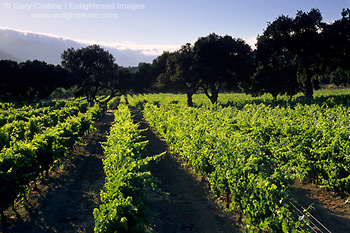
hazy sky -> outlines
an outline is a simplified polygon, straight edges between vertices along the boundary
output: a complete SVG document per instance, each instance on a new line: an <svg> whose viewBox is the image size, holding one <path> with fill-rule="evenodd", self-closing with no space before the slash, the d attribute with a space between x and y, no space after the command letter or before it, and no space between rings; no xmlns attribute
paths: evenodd
<svg viewBox="0 0 350 233"><path fill-rule="evenodd" d="M89 0L0 0L0 28L8 28L55 35L79 40L134 45L172 45L179 46L188 42L193 43L200 37L214 32L220 35L230 35L236 38L242 38L251 44L258 34L262 33L267 24L282 14L294 17L297 10L308 11L312 8L319 8L325 21L331 21L341 18L340 12L344 8L350 8L350 0L235 0L218 0L214 1L202 0Z"/></svg>

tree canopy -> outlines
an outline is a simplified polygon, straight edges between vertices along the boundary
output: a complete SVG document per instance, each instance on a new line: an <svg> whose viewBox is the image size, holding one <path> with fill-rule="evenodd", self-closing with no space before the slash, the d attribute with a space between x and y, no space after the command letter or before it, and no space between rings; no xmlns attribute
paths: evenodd
<svg viewBox="0 0 350 233"><path fill-rule="evenodd" d="M194 70L194 56L193 47L190 43L186 43L188 44L182 46L181 49L175 52L168 54L165 70L158 75L158 87L162 90L170 90L176 92L183 92L187 94L187 102L188 106L193 106L192 96L196 93L199 87L200 82Z"/></svg>
<svg viewBox="0 0 350 233"><path fill-rule="evenodd" d="M325 58L324 63L327 70L326 75L330 75L331 79L331 82L337 85L345 85L349 83L350 79L350 19L350 9L343 9L342 14L341 12L342 18L337 20L330 24L325 24L324 27L322 40L322 44L324 48L324 56Z"/></svg>
<svg viewBox="0 0 350 233"><path fill-rule="evenodd" d="M161 89L165 89L177 92L183 92L187 94L189 107L193 105L191 96L201 88L213 104L216 102L220 91L223 87L232 88L242 82L247 81L254 71L254 66L253 53L249 45L240 39L235 39L230 36L220 36L213 33L206 37L202 37L197 40L193 46L188 43L182 46L181 49L172 53L167 53L167 57L166 66L158 76L158 85Z"/></svg>
<svg viewBox="0 0 350 233"><path fill-rule="evenodd" d="M254 71L253 60L253 54L250 46L240 39L235 39L230 36L219 36L213 33L206 37L202 37L197 40L194 45L194 68L196 75L200 81L200 86L213 104L217 101L218 95L223 86L232 87L239 84L242 81L247 81Z"/></svg>
<svg viewBox="0 0 350 233"><path fill-rule="evenodd" d="M113 91L118 83L115 79L117 78L118 71L118 67L115 63L115 58L107 51L97 45L93 45L80 49L74 50L76 49L71 48L64 51L61 56L62 60L61 64L63 68L67 69L76 79L78 84L78 88L76 91L76 95L82 95L86 96L89 103L91 104L97 100L96 98L99 91L105 88L111 89Z"/></svg>
<svg viewBox="0 0 350 233"><path fill-rule="evenodd" d="M313 95L313 89L318 87L320 81L319 76L322 72L323 64L322 58L321 33L322 26L321 22L322 18L321 14L316 8L307 13L299 11L294 19L287 16L281 16L271 23L269 23L263 34L257 38L257 53L256 58L258 67L253 79L252 92L256 94L267 92L276 97L279 94L287 94L291 96L301 91L310 99Z"/></svg>

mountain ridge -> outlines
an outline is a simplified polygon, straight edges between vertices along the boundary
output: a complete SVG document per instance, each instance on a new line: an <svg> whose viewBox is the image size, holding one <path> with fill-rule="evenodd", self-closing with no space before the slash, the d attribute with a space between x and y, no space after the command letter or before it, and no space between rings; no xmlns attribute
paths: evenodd
<svg viewBox="0 0 350 233"><path fill-rule="evenodd" d="M1 51L0 52L0 60L10 60L18 62L22 62L23 61L14 56L5 52Z"/></svg>
<svg viewBox="0 0 350 233"><path fill-rule="evenodd" d="M88 46L92 44L99 44L97 43L89 43L57 36L53 36L30 32L16 31L18 30L0 28L0 60L5 59L14 60L19 62L29 60L38 60L47 62L47 63L56 65L61 63L61 55L63 51L69 48L73 48L77 49ZM152 62L156 55L145 54L142 49L115 48L104 45L99 45L103 48L109 51L115 58L118 65L127 67L130 66L136 66L141 62Z"/></svg>

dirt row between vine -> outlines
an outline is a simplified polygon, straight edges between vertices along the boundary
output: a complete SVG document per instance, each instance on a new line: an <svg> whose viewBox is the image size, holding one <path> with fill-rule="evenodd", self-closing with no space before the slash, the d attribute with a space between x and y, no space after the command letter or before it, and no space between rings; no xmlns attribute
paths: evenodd
<svg viewBox="0 0 350 233"><path fill-rule="evenodd" d="M149 141L145 155L150 156L167 151L166 155L160 161L151 163L149 169L154 177L159 181L158 187L160 187L164 194L148 190L147 192L149 199L146 204L149 210L148 219L150 220L149 229L153 232L166 233L189 232L207 233L224 232L239 232L239 228L235 223L238 218L238 214L225 212L218 204L216 199L209 193L206 182L201 180L193 174L175 154L171 154L169 147L156 133L144 119L141 113L135 107L130 107L135 123L139 123L141 129L144 129L143 136Z"/></svg>
<svg viewBox="0 0 350 233"><path fill-rule="evenodd" d="M350 233L350 198L344 194L335 192L329 191L322 189L315 184L309 183L304 183L297 181L292 187L295 194L295 197L299 204L306 208L310 206L309 212L312 216L307 217L318 227L316 232L335 233Z"/></svg>

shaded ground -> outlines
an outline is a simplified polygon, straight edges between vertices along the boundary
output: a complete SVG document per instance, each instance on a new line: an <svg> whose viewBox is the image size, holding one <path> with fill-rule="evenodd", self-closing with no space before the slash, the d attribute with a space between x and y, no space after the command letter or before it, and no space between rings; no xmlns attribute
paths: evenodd
<svg viewBox="0 0 350 233"><path fill-rule="evenodd" d="M191 174L190 170L185 168L182 164L181 160L175 157L168 152L160 161L151 163L149 167L152 173L159 181L159 186L164 194L151 191L147 192L149 199L146 204L150 211L149 216L150 222L149 229L153 232L165 233L188 232L214 233L217 232L239 232L238 228L234 223L238 216L234 213L228 214L221 210L213 197L209 194L206 182L200 180ZM159 139L150 128L142 133L149 141L147 149L147 155L155 155L169 150L168 145L163 141ZM140 128L146 129L150 127L137 110L131 107L135 122L140 122Z"/></svg>
<svg viewBox="0 0 350 233"><path fill-rule="evenodd" d="M93 209L98 207L100 198L99 193L103 186L105 177L102 164L103 152L100 142L106 140L106 136L114 117L112 112L107 112L101 121L96 125L97 131L87 138L87 146L78 146L73 153L74 159L70 160L63 170L59 169L52 171L48 180L41 182L38 186L39 190L30 192L25 209L19 207L19 218L12 214L9 224L0 227L0 232L26 232L30 233L51 232L93 232L94 224Z"/></svg>
<svg viewBox="0 0 350 233"><path fill-rule="evenodd" d="M316 225L321 231L316 232L329 232L321 226L325 226L330 232L335 233L350 233L350 197L333 192L324 190L318 187L314 184L309 183L305 184L301 182L297 182L292 186L295 191L297 200L300 204L306 208L311 204L313 204L310 212L317 220L310 218ZM320 225L317 221L318 221L323 225Z"/></svg>

